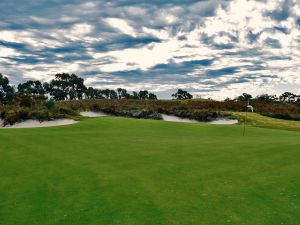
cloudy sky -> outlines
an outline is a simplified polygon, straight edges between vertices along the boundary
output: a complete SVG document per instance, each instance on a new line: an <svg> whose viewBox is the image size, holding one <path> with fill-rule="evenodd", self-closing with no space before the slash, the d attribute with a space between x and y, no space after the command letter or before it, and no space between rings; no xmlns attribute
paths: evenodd
<svg viewBox="0 0 300 225"><path fill-rule="evenodd" d="M14 85L29 79L38 79L46 81L52 78L55 73L62 72L75 73L85 78L87 85L102 88L113 88L122 87L130 90L149 89L163 98L170 97L170 93L179 88L185 89L197 96L218 98L233 97L243 92L254 94L269 93L279 94L285 91L290 91L300 94L300 0L168 0L116 0L112 1L100 0L0 0L0 72L9 77Z"/></svg>

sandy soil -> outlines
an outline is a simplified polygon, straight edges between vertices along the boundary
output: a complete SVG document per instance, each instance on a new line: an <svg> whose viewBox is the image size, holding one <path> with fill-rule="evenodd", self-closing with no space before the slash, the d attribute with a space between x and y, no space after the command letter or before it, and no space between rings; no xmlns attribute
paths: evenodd
<svg viewBox="0 0 300 225"><path fill-rule="evenodd" d="M178 122L193 123L200 123L199 121L188 119L184 119L176 116L170 115L162 114L162 117L164 121ZM215 124L228 125L237 124L238 122L238 120L222 119L217 119L217 120L209 122L205 122L208 124Z"/></svg>
<svg viewBox="0 0 300 225"><path fill-rule="evenodd" d="M108 116L108 115L102 112L94 112L90 111L86 111L84 112L80 112L80 115L86 117L99 117Z"/></svg>
<svg viewBox="0 0 300 225"><path fill-rule="evenodd" d="M238 124L238 120L224 119L217 119L217 120L209 122L207 123L211 124L215 124L228 125Z"/></svg>
<svg viewBox="0 0 300 225"><path fill-rule="evenodd" d="M13 125L7 125L6 127L2 127L1 120L0 122L1 128L29 128L46 127L61 126L66 125L78 123L78 121L76 121L69 119L61 119L57 120L40 122L36 120L28 120L23 122L17 123Z"/></svg>
<svg viewBox="0 0 300 225"><path fill-rule="evenodd" d="M193 123L199 123L199 122L195 120L185 119L175 116L171 115L162 114L162 117L164 121L177 122Z"/></svg>

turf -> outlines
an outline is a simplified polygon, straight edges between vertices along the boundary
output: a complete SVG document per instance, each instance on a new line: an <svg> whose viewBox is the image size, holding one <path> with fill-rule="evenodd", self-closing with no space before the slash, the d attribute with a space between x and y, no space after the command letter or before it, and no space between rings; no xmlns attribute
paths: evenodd
<svg viewBox="0 0 300 225"><path fill-rule="evenodd" d="M248 112L247 115L246 124L252 126L267 128L277 129L284 130L296 131L300 131L300 121L286 120L273 118L261 115L257 113ZM245 112L226 112L232 115L241 121L242 124L245 119L246 115L246 113Z"/></svg>
<svg viewBox="0 0 300 225"><path fill-rule="evenodd" d="M300 132L295 132L249 127L245 137L242 136L242 125L231 126L190 124L115 118L86 119L78 124L61 127L26 129L0 129L0 225L48 225L53 224L66 225L109 224L136 225L150 224L157 225L180 224L215 225L232 224L267 225L288 224L295 225L300 223Z"/></svg>

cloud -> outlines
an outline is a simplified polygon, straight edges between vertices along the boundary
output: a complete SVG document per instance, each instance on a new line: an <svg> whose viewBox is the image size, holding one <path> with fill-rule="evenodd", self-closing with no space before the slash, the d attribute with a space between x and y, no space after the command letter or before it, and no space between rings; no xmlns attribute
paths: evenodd
<svg viewBox="0 0 300 225"><path fill-rule="evenodd" d="M290 9L293 4L293 2L289 0L285 0L280 4L280 1L279 3L276 10L273 10L266 13L266 15L277 21L279 21L286 20L290 15Z"/></svg>
<svg viewBox="0 0 300 225"><path fill-rule="evenodd" d="M115 18L106 18L105 21L107 23L111 26L115 28L125 34L134 37L138 36L137 35L135 31L127 22L127 21L121 19Z"/></svg>
<svg viewBox="0 0 300 225"><path fill-rule="evenodd" d="M158 92L159 96L166 97L178 88L186 89L197 95L220 98L232 97L246 91L256 95L264 92L275 93L286 90L300 93L300 83L299 71L300 53L300 6L297 0L282 0L278 1L266 0L189 0L185 1L173 0L168 1L124 0L107 1L99 0L39 0L28 0L25 5L22 0L0 1L0 71L9 76L15 84L28 79L50 80L56 72L74 72L86 78L88 84L101 88L110 88L125 87L129 89L147 89Z"/></svg>

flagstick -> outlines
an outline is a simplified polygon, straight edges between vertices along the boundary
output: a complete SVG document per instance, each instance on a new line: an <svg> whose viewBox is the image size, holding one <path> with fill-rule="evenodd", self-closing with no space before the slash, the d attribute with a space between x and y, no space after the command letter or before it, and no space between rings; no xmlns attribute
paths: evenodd
<svg viewBox="0 0 300 225"><path fill-rule="evenodd" d="M247 119L248 109L246 109L246 114L244 119L244 123L243 136L245 136L246 129L246 125Z"/></svg>

